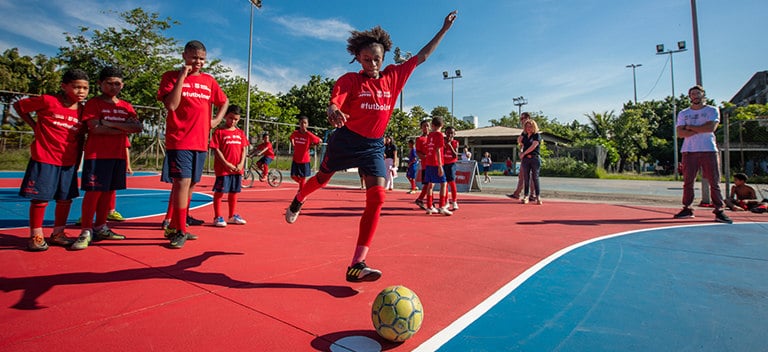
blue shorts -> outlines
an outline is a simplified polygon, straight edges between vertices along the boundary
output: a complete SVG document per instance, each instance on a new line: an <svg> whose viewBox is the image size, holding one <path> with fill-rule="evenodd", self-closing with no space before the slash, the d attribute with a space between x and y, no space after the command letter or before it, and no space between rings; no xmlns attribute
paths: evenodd
<svg viewBox="0 0 768 352"><path fill-rule="evenodd" d="M70 200L79 197L77 174L78 165L66 166L59 166L35 161L30 159L28 163L26 171L20 187L19 196L35 200L47 201L52 200Z"/></svg>
<svg viewBox="0 0 768 352"><path fill-rule="evenodd" d="M258 160L257 164L263 164L270 165L273 160L273 159L269 157L263 156Z"/></svg>
<svg viewBox="0 0 768 352"><path fill-rule="evenodd" d="M213 192L222 193L241 193L242 175L234 175L216 176L216 179L212 189Z"/></svg>
<svg viewBox="0 0 768 352"><path fill-rule="evenodd" d="M291 176L293 177L306 178L311 176L311 164L309 163L298 163L294 161L292 161L291 170Z"/></svg>
<svg viewBox="0 0 768 352"><path fill-rule="evenodd" d="M426 169L421 169L421 181L422 185L426 185L430 183L426 180Z"/></svg>
<svg viewBox="0 0 768 352"><path fill-rule="evenodd" d="M180 150L167 150L166 158L168 159L168 176L173 179L179 178L186 179L192 179L192 183L198 183L201 178L205 161L208 153L204 151Z"/></svg>
<svg viewBox="0 0 768 352"><path fill-rule="evenodd" d="M168 156L166 155L163 160L161 175L160 180L161 178L161 182L168 183L173 183L173 181L169 174L170 170L169 172Z"/></svg>
<svg viewBox="0 0 768 352"><path fill-rule="evenodd" d="M436 184L445 183L446 179L445 174L442 176L438 176L438 170L439 166L426 166L425 173L425 179L427 183L431 183Z"/></svg>
<svg viewBox="0 0 768 352"><path fill-rule="evenodd" d="M360 172L365 175L379 177L385 177L387 171L384 161L384 142L383 138L366 138L351 131L346 126L337 129L329 136L326 153L320 166L320 171L324 173L332 173L337 171L349 169L357 167Z"/></svg>
<svg viewBox="0 0 768 352"><path fill-rule="evenodd" d="M86 159L83 163L83 167L81 179L81 189L84 191L104 191L121 190L126 189L126 160L122 159Z"/></svg>
<svg viewBox="0 0 768 352"><path fill-rule="evenodd" d="M452 164L447 164L443 165L444 175L447 182L450 182L455 181L456 175L456 164L454 163L450 163Z"/></svg>
<svg viewBox="0 0 768 352"><path fill-rule="evenodd" d="M420 164L416 162L408 166L406 173L406 177L409 179L415 179L417 175L418 170L419 172Z"/></svg>

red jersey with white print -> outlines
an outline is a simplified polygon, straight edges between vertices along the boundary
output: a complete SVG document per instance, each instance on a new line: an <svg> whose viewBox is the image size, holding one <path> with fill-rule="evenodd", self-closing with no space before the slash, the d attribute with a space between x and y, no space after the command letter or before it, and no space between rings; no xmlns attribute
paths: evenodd
<svg viewBox="0 0 768 352"><path fill-rule="evenodd" d="M274 159L275 155L273 149L272 143L270 142L263 142L257 146L256 150L259 151L263 149L264 151L261 157L265 157L269 158Z"/></svg>
<svg viewBox="0 0 768 352"><path fill-rule="evenodd" d="M220 128L215 130L210 141L210 148L220 150L226 160L235 165L238 165L242 159L245 147L249 145L248 140L244 132L240 129L229 130L225 128ZM215 158L214 166L215 176L221 176L243 174L243 171L237 172L233 172L228 169L223 162Z"/></svg>
<svg viewBox="0 0 768 352"><path fill-rule="evenodd" d="M167 111L166 134L166 149L179 150L206 151L207 149L213 110L211 105L222 106L228 99L213 76L205 73L200 74L187 76L183 83L181 101L175 111ZM157 96L157 100L162 101L172 91L179 75L179 71L170 71L163 74Z"/></svg>
<svg viewBox="0 0 768 352"><path fill-rule="evenodd" d="M427 137L426 150L427 150L426 155L425 162L427 166L438 166L442 165L441 154L444 153L444 135L438 131L430 132Z"/></svg>
<svg viewBox="0 0 768 352"><path fill-rule="evenodd" d="M458 155L452 151L455 150L458 151L458 140L454 139L450 141L446 141L446 143L444 146L443 160L443 164L450 164L458 162ZM449 146L449 145L453 147L453 150Z"/></svg>
<svg viewBox="0 0 768 352"><path fill-rule="evenodd" d="M62 105L58 97L47 95L25 98L17 102L21 113L27 113L36 112L36 123L34 129L34 139L30 147L31 151L31 159L35 161L58 166L70 166L76 163L80 153L80 144L83 133L80 119L81 105L77 105L79 109L70 109Z"/></svg>
<svg viewBox="0 0 768 352"><path fill-rule="evenodd" d="M311 132L309 131L303 133L299 130L295 130L290 136L290 140L293 142L294 151L293 156L293 161L297 163L306 163L310 162L310 157L309 152L311 145L319 144L322 140Z"/></svg>
<svg viewBox="0 0 768 352"><path fill-rule="evenodd" d="M131 104L120 99L116 102L106 101L97 97L88 100L85 106L82 119L83 123L87 123L88 120L98 120L122 123L136 118L137 114ZM126 145L127 133L115 134L101 134L89 133L85 144L84 153L84 159L126 159Z"/></svg>
<svg viewBox="0 0 768 352"><path fill-rule="evenodd" d="M331 93L331 103L340 108L342 112L348 114L346 125L349 130L367 138L381 138L384 134L389 121L397 99L407 80L418 64L418 55L399 65L389 65L381 72L378 79L368 77L361 71L356 73L352 72L345 74L338 79Z"/></svg>
<svg viewBox="0 0 768 352"><path fill-rule="evenodd" d="M416 138L415 143L414 145L417 152L417 155L422 154L422 155L426 155L427 151L427 136L420 136ZM425 161L421 161L420 164L422 169L423 169L427 166L426 165Z"/></svg>

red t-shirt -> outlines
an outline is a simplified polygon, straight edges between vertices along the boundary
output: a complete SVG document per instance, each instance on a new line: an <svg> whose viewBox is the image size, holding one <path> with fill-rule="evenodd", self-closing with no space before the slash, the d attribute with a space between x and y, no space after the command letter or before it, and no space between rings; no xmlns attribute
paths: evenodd
<svg viewBox="0 0 768 352"><path fill-rule="evenodd" d="M197 75L191 75L186 77L183 84L182 95L179 105L175 111L167 111L166 134L166 149L179 150L207 151L207 149L212 117L212 105L221 106L227 101L227 97L216 81L211 75L204 73ZM160 102L172 91L179 75L179 71L168 71L162 75L157 97Z"/></svg>
<svg viewBox="0 0 768 352"><path fill-rule="evenodd" d="M259 151L263 149L265 150L262 155L262 157L267 157L273 159L274 159L275 155L273 149L272 143L270 142L263 142L257 146L256 150Z"/></svg>
<svg viewBox="0 0 768 352"><path fill-rule="evenodd" d="M430 132L427 137L426 150L427 150L426 155L425 162L427 166L438 166L442 165L440 158L440 154L444 153L444 135L438 131Z"/></svg>
<svg viewBox="0 0 768 352"><path fill-rule="evenodd" d="M417 152L417 157L419 154L426 155L427 151L427 136L420 136L416 138L415 144L415 148ZM423 169L427 166L425 161L421 161L420 166L421 164L421 169Z"/></svg>
<svg viewBox="0 0 768 352"><path fill-rule="evenodd" d="M363 74L362 71L346 73L338 79L331 93L331 103L336 105L343 112L349 115L346 124L348 129L367 138L381 138L384 134L389 121L397 99L407 80L418 64L418 55L399 65L389 65L380 74L380 78L376 79L370 78Z"/></svg>
<svg viewBox="0 0 768 352"><path fill-rule="evenodd" d="M443 162L444 166L445 164L449 164L456 163L458 160L458 155L450 148L448 144L445 144L444 147ZM454 139L447 143L454 147L452 148L458 151L458 140Z"/></svg>
<svg viewBox="0 0 768 352"><path fill-rule="evenodd" d="M322 140L311 132L309 130L305 133L300 132L300 130L295 130L290 136L290 140L292 141L294 149L293 157L293 161L297 163L306 163L310 162L309 150L312 145L319 144Z"/></svg>
<svg viewBox="0 0 768 352"><path fill-rule="evenodd" d="M224 128L217 128L214 132L210 142L210 148L220 150L226 160L235 165L238 165L242 159L245 147L249 145L248 139L243 131L238 128L231 130ZM214 166L215 176L221 176L243 174L242 169L240 173L231 172L219 158L215 158Z"/></svg>
<svg viewBox="0 0 768 352"><path fill-rule="evenodd" d="M62 105L58 97L47 95L25 98L18 102L19 109L18 113L27 113L36 112L36 122L34 130L34 139L30 147L31 151L31 159L38 162L60 166L70 166L75 164L80 154L80 143L82 136L82 123L80 119L81 105L78 104L78 109L70 109Z"/></svg>
<svg viewBox="0 0 768 352"><path fill-rule="evenodd" d="M117 134L89 134L84 149L84 159L126 159L127 133ZM125 122L131 119L135 119L137 114L130 103L119 99L117 103L110 102L99 98L92 98L86 103L83 114L82 120L84 123L89 120L104 120L114 122Z"/></svg>

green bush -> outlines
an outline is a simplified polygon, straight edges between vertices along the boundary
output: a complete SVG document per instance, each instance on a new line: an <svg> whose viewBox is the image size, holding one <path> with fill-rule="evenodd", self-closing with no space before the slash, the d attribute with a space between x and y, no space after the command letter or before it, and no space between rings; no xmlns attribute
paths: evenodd
<svg viewBox="0 0 768 352"><path fill-rule="evenodd" d="M25 170L27 165L30 158L30 151L27 147L23 149L9 149L2 152L3 157L0 160L0 170L13 171L21 171Z"/></svg>
<svg viewBox="0 0 768 352"><path fill-rule="evenodd" d="M542 160L541 176L560 177L593 178L599 178L596 166L568 157L558 157L556 158L546 158Z"/></svg>

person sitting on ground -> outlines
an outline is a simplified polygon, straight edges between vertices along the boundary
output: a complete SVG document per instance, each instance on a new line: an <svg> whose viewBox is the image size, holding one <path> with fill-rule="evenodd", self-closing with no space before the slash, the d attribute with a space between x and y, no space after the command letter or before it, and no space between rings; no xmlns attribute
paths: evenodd
<svg viewBox="0 0 768 352"><path fill-rule="evenodd" d="M733 176L734 185L731 188L730 196L726 200L726 204L729 209L735 211L742 211L749 210L756 213L762 213L767 211L768 199L764 199L763 201L758 201L755 189L752 187L746 184L748 178L746 174L742 173L738 173Z"/></svg>

